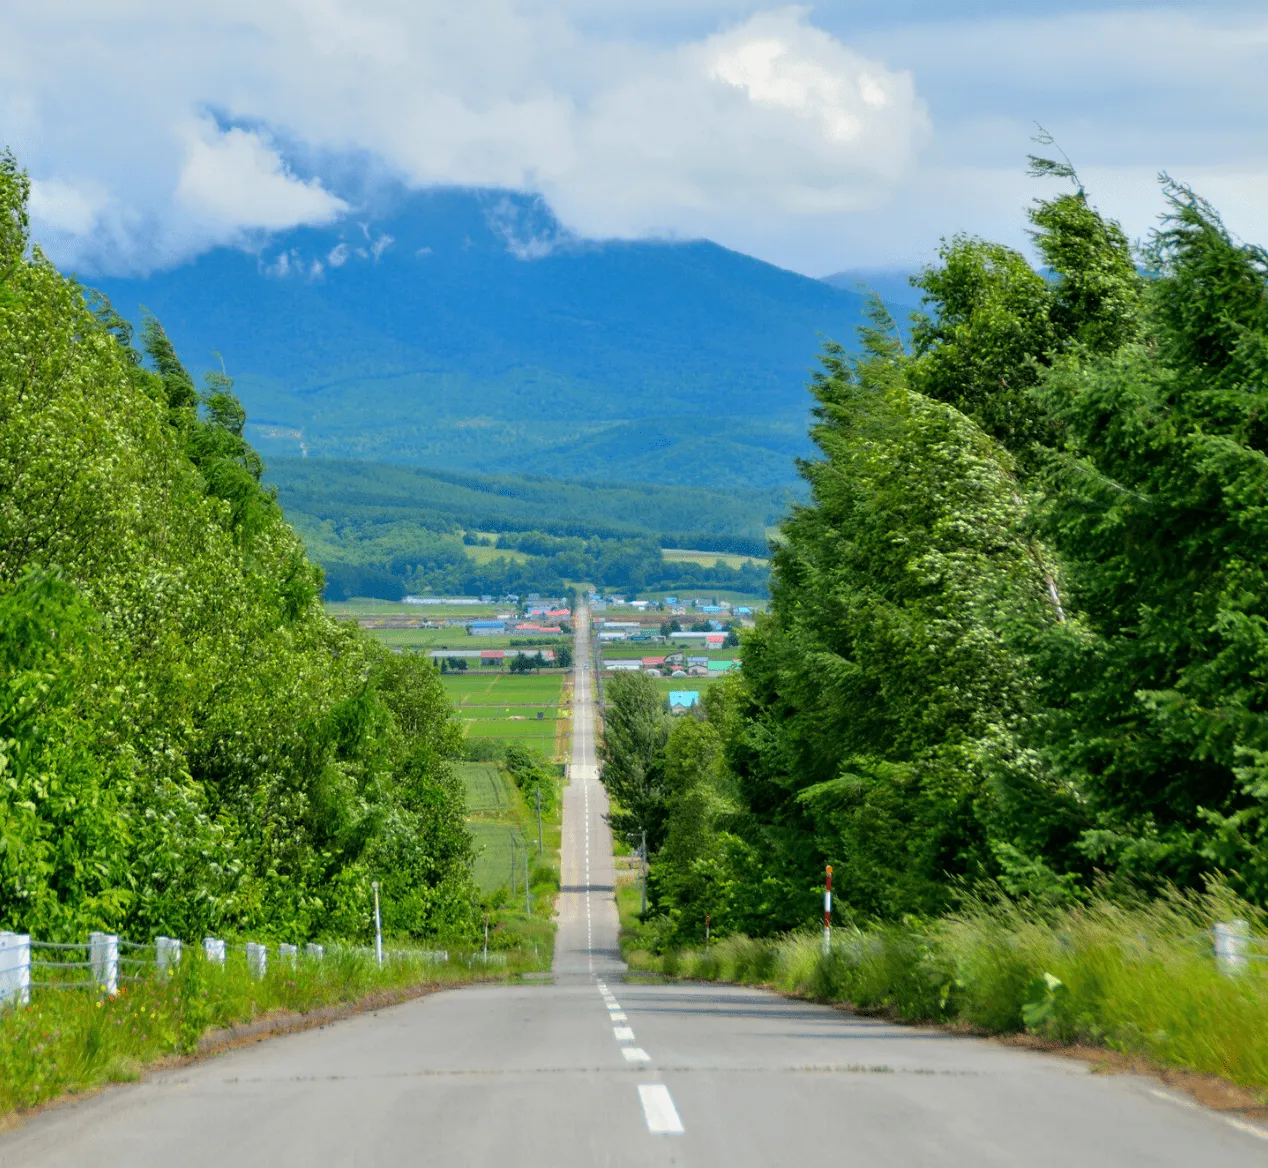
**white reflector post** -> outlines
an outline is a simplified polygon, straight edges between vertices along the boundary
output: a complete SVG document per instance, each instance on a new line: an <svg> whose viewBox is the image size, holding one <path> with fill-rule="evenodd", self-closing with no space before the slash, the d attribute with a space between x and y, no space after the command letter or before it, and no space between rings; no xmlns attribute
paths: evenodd
<svg viewBox="0 0 1268 1168"><path fill-rule="evenodd" d="M90 936L90 959L93 978L97 986L106 993L112 996L118 992L118 935L94 932Z"/></svg>
<svg viewBox="0 0 1268 1168"><path fill-rule="evenodd" d="M206 936L203 941L204 955L207 960L223 966L226 958L226 944L224 940Z"/></svg>
<svg viewBox="0 0 1268 1168"><path fill-rule="evenodd" d="M1232 975L1243 972L1248 964L1250 933L1248 921L1239 919L1215 924L1213 928L1214 949L1217 965L1223 973Z"/></svg>
<svg viewBox="0 0 1268 1168"><path fill-rule="evenodd" d="M310 942L305 944L305 955L310 958L320 961L324 959L324 946L320 944Z"/></svg>
<svg viewBox="0 0 1268 1168"><path fill-rule="evenodd" d="M263 978L267 971L267 949L265 945L247 941L246 946L247 967L251 975L257 978Z"/></svg>
<svg viewBox="0 0 1268 1168"><path fill-rule="evenodd" d="M292 968L296 968L298 951L297 945L282 943L278 945L279 958L279 962L287 964Z"/></svg>
<svg viewBox="0 0 1268 1168"><path fill-rule="evenodd" d="M30 935L7 932L0 932L0 1005L25 1005L29 1003L31 958Z"/></svg>
<svg viewBox="0 0 1268 1168"><path fill-rule="evenodd" d="M156 938L155 945L156 965L159 972L170 976L180 964L181 958L181 940L161 936Z"/></svg>

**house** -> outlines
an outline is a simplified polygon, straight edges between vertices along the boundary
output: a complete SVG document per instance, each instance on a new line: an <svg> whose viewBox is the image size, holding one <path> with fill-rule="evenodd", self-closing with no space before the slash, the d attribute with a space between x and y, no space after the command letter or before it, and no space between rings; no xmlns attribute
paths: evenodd
<svg viewBox="0 0 1268 1168"><path fill-rule="evenodd" d="M707 668L710 659L706 656L691 656L687 658L687 666L701 666Z"/></svg>
<svg viewBox="0 0 1268 1168"><path fill-rule="evenodd" d="M736 615L752 615L752 609L748 606L738 606L733 610Z"/></svg>
<svg viewBox="0 0 1268 1168"><path fill-rule="evenodd" d="M693 665L688 668L687 672L688 676L697 677L704 676L708 676L709 670L707 666L703 665Z"/></svg>
<svg viewBox="0 0 1268 1168"><path fill-rule="evenodd" d="M721 648L724 646L726 635L719 632L706 634L706 646L709 648Z"/></svg>
<svg viewBox="0 0 1268 1168"><path fill-rule="evenodd" d="M470 622L467 626L469 634L475 636L499 636L505 634L506 624L501 620L478 620Z"/></svg>
<svg viewBox="0 0 1268 1168"><path fill-rule="evenodd" d="M665 656L648 656L642 658L641 662L644 667L659 667L665 664L666 660Z"/></svg>
<svg viewBox="0 0 1268 1168"><path fill-rule="evenodd" d="M686 660L685 655L681 652L674 652L665 655L664 660L665 665L676 666L686 665Z"/></svg>
<svg viewBox="0 0 1268 1168"><path fill-rule="evenodd" d="M669 691L669 708L671 713L684 713L693 707L699 704L699 692L692 690Z"/></svg>
<svg viewBox="0 0 1268 1168"><path fill-rule="evenodd" d="M480 657L481 664L500 664L504 661L505 653L503 650L481 650Z"/></svg>

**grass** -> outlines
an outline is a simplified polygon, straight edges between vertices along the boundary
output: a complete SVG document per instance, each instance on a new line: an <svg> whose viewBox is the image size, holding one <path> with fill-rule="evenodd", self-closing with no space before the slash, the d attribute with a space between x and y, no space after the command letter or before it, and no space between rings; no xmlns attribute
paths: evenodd
<svg viewBox="0 0 1268 1168"><path fill-rule="evenodd" d="M205 960L199 948L188 951L176 975L170 978L158 974L123 985L114 997L99 996L94 990L34 990L30 1006L0 1011L0 1114L31 1108L66 1093L87 1090L105 1083L136 1079L147 1064L172 1056L192 1053L207 1030L245 1022L274 1011L306 1011L324 1006L352 1003L371 995L432 983L458 984L488 977L484 965L468 966L464 956L454 952L447 963L432 963L421 950L392 951L381 969L365 951L329 949L323 962L301 957L295 968L280 963L272 946L268 974L258 981L248 973L242 948L232 948L223 967ZM497 968L499 977L542 966L531 940L509 949L507 966Z"/></svg>
<svg viewBox="0 0 1268 1168"><path fill-rule="evenodd" d="M1209 929L1216 920L1249 919L1256 937L1265 937L1264 915L1220 888L1205 895L1170 894L1146 905L1128 906L1104 899L1060 911L1041 912L1012 905L975 904L961 913L935 922L835 930L831 955L823 956L817 931L761 940L732 935L707 948L652 954L645 949L649 931L623 906L624 944L631 967L696 978L765 985L816 1000L845 1002L904 1021L952 1023L979 1033L1029 1032L1058 1042L1094 1044L1191 1071L1217 1075L1268 1095L1268 962L1253 961L1239 976L1220 971L1212 956Z"/></svg>
<svg viewBox="0 0 1268 1168"><path fill-rule="evenodd" d="M472 674L445 674L441 680L450 700L460 707L472 705L512 705L541 704L542 708L559 704L564 678L562 672L531 674L511 674L507 672Z"/></svg>
<svg viewBox="0 0 1268 1168"><path fill-rule="evenodd" d="M672 549L666 548L661 550L664 562L683 562L692 563L711 568L719 563L728 568L737 569L746 563L751 563L761 567L766 567L770 561L764 558L728 553L722 553L684 549Z"/></svg>

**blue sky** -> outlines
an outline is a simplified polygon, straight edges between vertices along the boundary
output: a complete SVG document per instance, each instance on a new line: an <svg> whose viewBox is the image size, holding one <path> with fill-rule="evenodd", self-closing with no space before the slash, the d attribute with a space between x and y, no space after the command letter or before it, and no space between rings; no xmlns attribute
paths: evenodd
<svg viewBox="0 0 1268 1168"><path fill-rule="evenodd" d="M269 232L357 213L364 189L376 181L506 187L540 192L570 229L585 237L703 237L814 276L850 267L910 267L931 258L941 237L965 230L1024 245L1026 201L1043 190L1023 174L1035 122L1043 123L1073 158L1095 200L1137 237L1148 231L1160 208L1155 175L1164 169L1208 195L1242 236L1268 243L1268 5L1232 0L1177 4L945 0L840 0L797 7L718 0L290 0L119 0L50 0L8 13L0 54L0 141L13 147L32 173L34 235L55 259L88 275L172 266L216 245L254 246Z"/></svg>

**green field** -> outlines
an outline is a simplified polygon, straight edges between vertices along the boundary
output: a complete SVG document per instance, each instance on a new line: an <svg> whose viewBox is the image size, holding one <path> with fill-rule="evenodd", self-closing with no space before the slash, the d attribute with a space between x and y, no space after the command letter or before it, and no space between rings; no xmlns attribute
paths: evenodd
<svg viewBox="0 0 1268 1168"><path fill-rule="evenodd" d="M738 568L747 562L762 567L768 566L768 559L735 554L683 549L663 548L662 557L665 562L683 562L694 563L707 567L720 563L725 567Z"/></svg>
<svg viewBox="0 0 1268 1168"><path fill-rule="evenodd" d="M557 757L560 731L566 732L569 724L568 711L560 704L564 678L562 673L520 675L505 673L443 674L442 682L463 723L465 732L470 739L492 739L505 743L518 743L532 748L551 761Z"/></svg>
<svg viewBox="0 0 1268 1168"><path fill-rule="evenodd" d="M680 652L689 657L707 657L711 660L738 660L742 653L739 648L721 649L707 649L702 646L691 645L688 649L682 642L654 643L630 643L616 642L603 645L600 651L600 659L624 660L655 656L665 656L671 653Z"/></svg>
<svg viewBox="0 0 1268 1168"><path fill-rule="evenodd" d="M328 614L337 618L403 617L421 619L487 619L506 611L505 606L479 604L458 606L448 605L427 605L409 604L402 602L358 597L340 601L326 601L325 607Z"/></svg>

